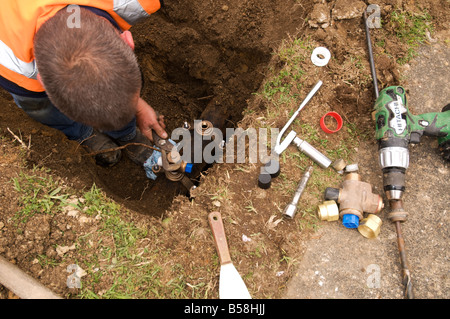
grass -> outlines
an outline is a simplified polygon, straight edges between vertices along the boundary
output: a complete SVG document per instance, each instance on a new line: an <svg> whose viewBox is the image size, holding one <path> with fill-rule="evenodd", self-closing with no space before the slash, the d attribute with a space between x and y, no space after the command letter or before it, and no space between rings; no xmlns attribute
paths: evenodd
<svg viewBox="0 0 450 319"><path fill-rule="evenodd" d="M56 183L51 176L44 174L47 172L43 169L39 169L35 167L32 171L30 175L21 172L18 177L12 179L12 182L16 191L21 194L20 203L21 209L15 214L14 219L16 221L16 225L25 223L36 214L46 214L53 215L58 213L64 205L68 197L69 196L63 193L63 188Z"/></svg>
<svg viewBox="0 0 450 319"><path fill-rule="evenodd" d="M397 39L408 45L408 49L405 55L396 61L401 65L407 63L416 56L418 47L426 41L427 37L427 33L431 33L434 30L431 16L426 10L421 13L414 13L405 11L395 10L390 14L390 23L394 26Z"/></svg>
<svg viewBox="0 0 450 319"><path fill-rule="evenodd" d="M302 83L301 79L305 75L305 71L301 68L301 64L307 57L301 52L307 50L312 50L312 46L309 38L304 39L300 38L290 39L283 41L276 54L280 61L283 67L277 71L272 70L273 76L264 85L261 95L266 99L270 101L277 106L291 102L293 100L298 99L302 88ZM270 119L274 115L270 113L266 116Z"/></svg>
<svg viewBox="0 0 450 319"><path fill-rule="evenodd" d="M38 215L48 215L55 219L51 223L56 223L56 218L64 218L65 210L68 206L79 211L80 214L99 222L93 228L86 231L77 228L76 248L71 253L72 257L59 259L42 254L36 256L37 262L44 268L51 268L68 264L74 264L82 268L87 274L81 278L81 289L76 289L67 297L83 299L135 299L158 298L166 299L201 298L208 294L207 283L189 278L181 264L173 262L170 249L163 249L163 244L159 238L164 229L157 224L139 225L130 220L128 211L110 199L95 185L80 195L75 203L73 199L75 192L53 178L48 170L34 168L29 172L24 170L10 181L18 195L19 210L13 217L17 231L21 233L24 226ZM61 242L61 247L66 243Z"/></svg>
<svg viewBox="0 0 450 319"><path fill-rule="evenodd" d="M80 208L87 214L101 219L97 234L90 234L79 240L79 249L88 252L92 250L99 252L99 256L80 260L82 269L88 269L88 275L78 296L80 298L126 299L157 298L183 298L190 297L181 267L177 265L173 271L176 275L166 282L163 278L165 260L170 257L170 251L160 250L155 244L159 242L157 236L158 228L148 229L127 220L127 214L121 206L107 198L95 184L83 197L85 200ZM93 249L88 243L93 240L101 243ZM98 286L104 286L106 282L110 284L99 291ZM151 246L141 244L151 242Z"/></svg>

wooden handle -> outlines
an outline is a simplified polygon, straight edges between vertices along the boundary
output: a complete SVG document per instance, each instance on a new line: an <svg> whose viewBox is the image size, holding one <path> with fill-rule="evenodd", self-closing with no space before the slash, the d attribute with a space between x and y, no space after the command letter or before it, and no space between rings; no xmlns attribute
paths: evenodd
<svg viewBox="0 0 450 319"><path fill-rule="evenodd" d="M224 228L222 218L220 212L213 212L208 215L209 224L212 230L213 235L220 262L221 265L231 263L231 259L228 246Z"/></svg>

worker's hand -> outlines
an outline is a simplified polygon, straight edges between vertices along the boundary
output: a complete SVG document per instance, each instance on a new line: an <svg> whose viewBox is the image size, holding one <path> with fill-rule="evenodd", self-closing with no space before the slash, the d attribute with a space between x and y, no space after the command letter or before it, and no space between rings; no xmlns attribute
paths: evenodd
<svg viewBox="0 0 450 319"><path fill-rule="evenodd" d="M157 135L164 139L168 138L168 134L165 130L164 117L162 116L158 116L154 109L147 103L141 98L139 98L137 108L136 117L137 125L141 131L149 140L153 141L152 133L153 129Z"/></svg>

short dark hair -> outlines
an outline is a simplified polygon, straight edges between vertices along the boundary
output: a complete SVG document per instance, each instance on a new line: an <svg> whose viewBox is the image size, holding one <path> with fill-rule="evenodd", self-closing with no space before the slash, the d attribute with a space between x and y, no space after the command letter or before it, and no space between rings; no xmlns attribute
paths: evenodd
<svg viewBox="0 0 450 319"><path fill-rule="evenodd" d="M65 9L61 10L41 26L36 35L34 40L36 63L46 91L49 98L60 111L73 120L106 131L118 130L124 127L133 119L136 110L133 105L141 89L141 75L137 59L133 51L121 38L117 29L108 21L84 8L80 8L80 27L69 27L68 22L71 14Z"/></svg>

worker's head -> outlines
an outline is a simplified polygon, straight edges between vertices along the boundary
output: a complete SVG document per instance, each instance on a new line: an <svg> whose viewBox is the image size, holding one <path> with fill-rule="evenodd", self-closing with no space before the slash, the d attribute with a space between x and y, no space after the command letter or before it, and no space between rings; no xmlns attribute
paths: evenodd
<svg viewBox="0 0 450 319"><path fill-rule="evenodd" d="M61 10L41 26L35 37L35 54L39 77L50 99L59 110L75 121L103 130L117 130L122 128L134 118L141 88L141 75L129 33L121 34L108 21L85 9L81 9L80 23L79 27L69 27L67 22L70 18L70 14L65 10Z"/></svg>

